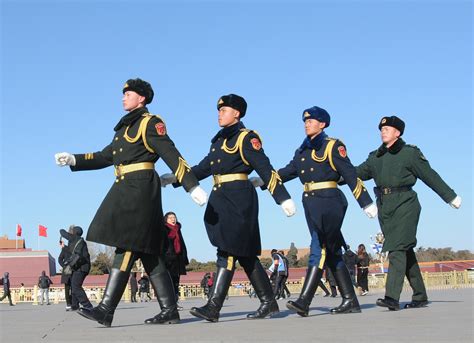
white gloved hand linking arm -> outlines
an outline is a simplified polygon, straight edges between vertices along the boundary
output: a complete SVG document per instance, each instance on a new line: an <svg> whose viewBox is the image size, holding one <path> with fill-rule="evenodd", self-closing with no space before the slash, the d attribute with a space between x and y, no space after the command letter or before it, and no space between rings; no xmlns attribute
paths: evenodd
<svg viewBox="0 0 474 343"><path fill-rule="evenodd" d="M166 186L176 182L177 180L175 174L171 173L167 173L160 176L160 180L162 188L166 187Z"/></svg>
<svg viewBox="0 0 474 343"><path fill-rule="evenodd" d="M457 196L449 203L451 207L456 208L454 209L459 209L461 205L462 200L460 196Z"/></svg>
<svg viewBox="0 0 474 343"><path fill-rule="evenodd" d="M192 188L189 193L193 201L199 205L200 206L204 206L202 205L206 204L208 197L207 193L199 186L196 186Z"/></svg>
<svg viewBox="0 0 474 343"><path fill-rule="evenodd" d="M287 217L293 216L296 212L296 206L293 200L291 198L282 202L281 205L280 205Z"/></svg>
<svg viewBox="0 0 474 343"><path fill-rule="evenodd" d="M371 204L364 208L363 210L365 213L369 218L373 218L377 217L378 211L377 207L375 203L371 203Z"/></svg>
<svg viewBox="0 0 474 343"><path fill-rule="evenodd" d="M75 166L76 165L76 161L75 156L71 154L66 152L61 152L63 153L57 153L54 155L55 159L57 165L62 167L67 165L71 166Z"/></svg>

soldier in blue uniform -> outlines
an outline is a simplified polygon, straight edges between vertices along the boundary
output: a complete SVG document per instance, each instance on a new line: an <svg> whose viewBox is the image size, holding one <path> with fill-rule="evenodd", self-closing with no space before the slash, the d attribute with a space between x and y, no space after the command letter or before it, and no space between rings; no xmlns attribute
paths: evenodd
<svg viewBox="0 0 474 343"><path fill-rule="evenodd" d="M127 81L123 88L123 107L128 113L122 117L115 127L112 142L101 151L83 154L58 153L54 156L59 167L69 165L72 171L91 170L114 166L115 170L115 181L99 208L88 230L87 240L110 246L116 247L115 255L103 298L99 305L91 310L81 308L78 313L105 326L111 326L115 310L127 285L131 269L135 261L140 258L155 290L162 311L158 315L145 321L148 324L178 323L179 319L173 283L165 266L164 253L164 240L166 236L163 219L160 180L154 168L155 162L161 157L174 173L187 192L188 191L195 202L202 206L207 201L207 195L201 188L196 178L168 135L165 123L160 116L150 114L146 105L152 102L154 94L151 84L140 79L132 79Z"/></svg>
<svg viewBox="0 0 474 343"><path fill-rule="evenodd" d="M241 96L230 94L220 97L217 105L219 126L223 128L212 139L209 153L199 164L193 167L192 171L199 180L213 176L214 186L205 213L204 221L210 242L217 247L217 272L208 302L205 306L191 308L191 315L217 323L221 308L232 280L236 259L244 269L261 302L259 309L248 315L247 319L258 319L268 317L279 311L268 277L257 257L261 252L261 246L258 219L258 198L254 188L248 179L248 175L254 170L260 175L275 201L281 205L287 216L295 214L295 206L278 175L271 165L263 150L261 137L254 131L246 129L241 120L246 114L247 103ZM163 180L162 184L173 182L175 178L171 175L169 181Z"/></svg>
<svg viewBox="0 0 474 343"><path fill-rule="evenodd" d="M333 273L343 299L341 305L330 310L332 314L341 313L360 312L360 308L349 273L342 259L342 248L345 244L341 228L348 204L344 194L337 188L337 183L342 177L349 186L359 204L370 218L375 217L377 209L361 180L357 178L356 171L347 156L345 145L339 140L328 137L323 130L330 125L330 115L323 109L315 106L303 111L303 119L307 136L302 145L296 151L293 158L286 167L278 170L278 176L284 182L291 180L298 177L304 186L302 201L311 237L310 255L306 277L300 296L296 301L288 301L287 307L302 316L308 316L309 307L323 273L323 267L325 263ZM260 180L252 180L257 186Z"/></svg>

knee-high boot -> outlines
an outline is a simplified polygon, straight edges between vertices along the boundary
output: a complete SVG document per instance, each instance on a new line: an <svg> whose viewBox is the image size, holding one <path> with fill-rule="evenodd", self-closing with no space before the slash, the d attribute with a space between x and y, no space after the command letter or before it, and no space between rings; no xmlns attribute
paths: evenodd
<svg viewBox="0 0 474 343"><path fill-rule="evenodd" d="M121 271L115 268L112 268L109 275L103 297L99 305L92 309L80 308L77 312L86 318L97 322L107 327L110 327L112 322L115 310L120 301L128 281L129 273Z"/></svg>
<svg viewBox="0 0 474 343"><path fill-rule="evenodd" d="M318 284L321 279L324 270L318 268L318 266L308 266L307 272L303 287L299 297L296 301L287 301L287 308L291 310L296 311L298 315L305 317L308 316L309 310L309 306L311 303L317 288Z"/></svg>
<svg viewBox="0 0 474 343"><path fill-rule="evenodd" d="M212 322L217 322L219 318L219 314L231 283L234 272L234 270L228 270L225 268L220 268L220 266L217 270L213 286L210 292L209 300L208 300L207 304L201 307L193 307L190 311L191 314L195 316L206 320Z"/></svg>
<svg viewBox="0 0 474 343"><path fill-rule="evenodd" d="M350 313L360 313L361 311L360 307L352 282L349 272L346 267L347 266L342 265L341 268L337 268L334 274L336 281L337 285L339 288L341 295L343 299L341 304L337 307L331 309L331 314Z"/></svg>
<svg viewBox="0 0 474 343"><path fill-rule="evenodd" d="M161 310L159 314L154 317L145 320L145 324L175 324L180 322L180 318L177 306L175 291L172 279L168 271L161 273L148 276L156 294Z"/></svg>
<svg viewBox="0 0 474 343"><path fill-rule="evenodd" d="M247 319L262 319L270 316L270 317L274 314L279 312L279 308L272 289L270 282L266 273L262 266L258 260L256 260L254 267L251 273L247 275L261 303L259 308L254 312L247 315Z"/></svg>

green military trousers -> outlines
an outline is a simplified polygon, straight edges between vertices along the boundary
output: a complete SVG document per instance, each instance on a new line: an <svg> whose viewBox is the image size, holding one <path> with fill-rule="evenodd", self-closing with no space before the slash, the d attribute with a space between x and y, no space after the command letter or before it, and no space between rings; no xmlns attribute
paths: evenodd
<svg viewBox="0 0 474 343"><path fill-rule="evenodd" d="M390 251L388 255L389 261L389 267L386 284L385 296L398 301L403 288L404 278L406 276L413 291L412 301L425 301L428 299L425 287L413 247L408 250L402 250Z"/></svg>

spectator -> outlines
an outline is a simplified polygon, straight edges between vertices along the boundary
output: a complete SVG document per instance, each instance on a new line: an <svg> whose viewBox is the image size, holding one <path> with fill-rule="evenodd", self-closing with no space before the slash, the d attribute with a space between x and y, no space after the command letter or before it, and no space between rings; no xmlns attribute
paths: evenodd
<svg viewBox="0 0 474 343"><path fill-rule="evenodd" d="M179 297L179 283L181 275L186 275L186 267L189 263L186 246L181 231L181 225L178 221L175 212L167 212L164 217L165 225L167 232L168 241L165 257L166 266L172 278L177 302ZM182 310L182 307L178 305L178 310Z"/></svg>
<svg viewBox="0 0 474 343"><path fill-rule="evenodd" d="M150 301L151 299L151 298L149 294L150 290L150 285L148 277L145 275L143 275L141 279L138 281L139 287L139 293L141 302L147 302L149 298Z"/></svg>
<svg viewBox="0 0 474 343"><path fill-rule="evenodd" d="M136 294L138 291L138 286L137 279L136 280L137 273L136 272L132 272L130 277L130 281L131 295L131 302L137 302L136 295Z"/></svg>
<svg viewBox="0 0 474 343"><path fill-rule="evenodd" d="M71 257L67 264L72 269L71 280L72 297L71 304L71 310L75 311L79 309L79 304L83 308L92 310L93 308L82 286L85 279L89 273L91 265L90 262L90 257L86 243L82 236L83 232L82 227L71 225L69 231L61 230L60 231L61 236L68 240L68 248L71 254Z"/></svg>
<svg viewBox="0 0 474 343"><path fill-rule="evenodd" d="M10 306L14 306L11 299L10 284L9 278L9 274L8 272L4 272L4 275L1 281L3 285L4 294L3 295L0 299L0 302L4 300L7 296L8 297Z"/></svg>
<svg viewBox="0 0 474 343"><path fill-rule="evenodd" d="M356 286L355 275L355 270L357 263L357 255L351 250L349 245L346 245L346 247L345 252L343 256L343 260L349 272L353 285Z"/></svg>
<svg viewBox="0 0 474 343"><path fill-rule="evenodd" d="M361 295L364 296L368 294L368 272L370 260L364 244L360 244L358 247L357 260L357 283L361 290Z"/></svg>
<svg viewBox="0 0 474 343"><path fill-rule="evenodd" d="M25 301L26 289L25 291L24 283L21 283L21 286L19 291L19 295L20 301Z"/></svg>
<svg viewBox="0 0 474 343"><path fill-rule="evenodd" d="M210 289L208 285L208 281L210 277L211 277L209 272L205 273L202 279L200 284L203 289L203 291L204 295L208 298L209 297L209 293Z"/></svg>
<svg viewBox="0 0 474 343"><path fill-rule="evenodd" d="M71 311L72 299L71 280L72 272L71 274L72 269L65 268L67 265L71 257L71 253L68 246L65 245L61 238L59 242L61 248L61 252L58 258L58 262L62 268L61 278L61 282L64 286L66 305L66 311Z"/></svg>
<svg viewBox="0 0 474 343"><path fill-rule="evenodd" d="M285 264L285 267L286 275L285 275L283 280L282 281L281 296L280 297L284 298L288 298L292 295L291 294L287 286L287 280L289 276L289 261L287 257L285 256L284 251L281 250L278 252L283 259Z"/></svg>
<svg viewBox="0 0 474 343"><path fill-rule="evenodd" d="M46 305L50 305L49 298L49 289L51 284L53 283L49 277L47 276L45 271L43 269L41 277L39 277L38 284L39 289L40 293L40 305L43 305L44 300L46 300Z"/></svg>

